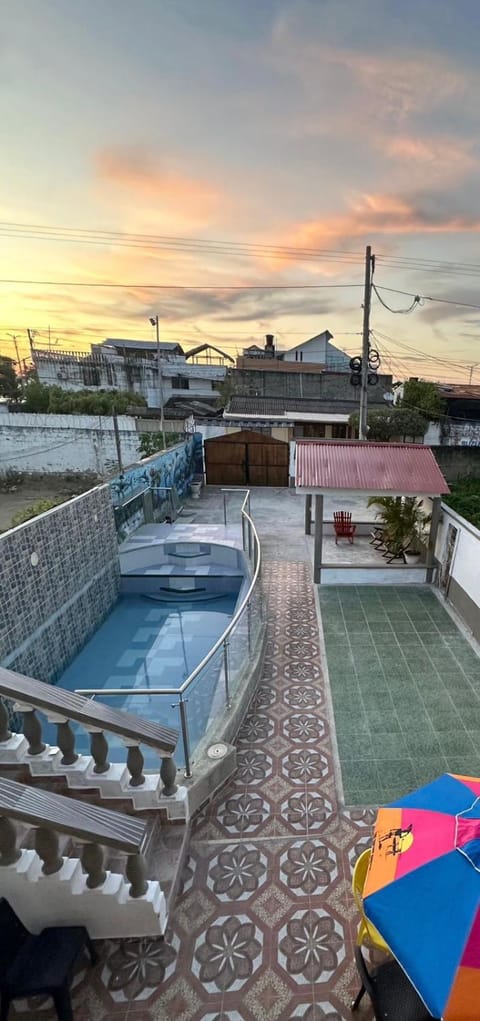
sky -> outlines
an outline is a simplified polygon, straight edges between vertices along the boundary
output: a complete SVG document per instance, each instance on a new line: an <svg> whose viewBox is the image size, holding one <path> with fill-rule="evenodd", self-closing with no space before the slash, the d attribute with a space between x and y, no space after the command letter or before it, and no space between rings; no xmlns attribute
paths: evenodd
<svg viewBox="0 0 480 1021"><path fill-rule="evenodd" d="M371 319L372 343L380 350L383 368L401 378L409 374L457 382L480 381L480 103L480 5L474 0L237 0L3 0L0 45L0 103L3 143L0 149L0 353L15 356L15 336L22 358L28 355L27 328L36 331L35 344L84 351L107 336L154 339L149 317L158 314L162 338L190 347L208 341L234 354L272 332L283 350L329 328L336 345L353 354L360 352L365 248L369 243L376 257ZM413 294L422 298L408 314Z"/></svg>

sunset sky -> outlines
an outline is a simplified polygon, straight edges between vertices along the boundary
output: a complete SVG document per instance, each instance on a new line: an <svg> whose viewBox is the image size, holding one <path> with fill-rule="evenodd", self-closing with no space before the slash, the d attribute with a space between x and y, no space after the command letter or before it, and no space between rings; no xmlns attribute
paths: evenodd
<svg viewBox="0 0 480 1021"><path fill-rule="evenodd" d="M84 351L107 336L153 339L148 316L160 314L162 337L190 347L207 340L233 353L271 331L284 349L328 328L339 346L354 354L360 345L364 245L370 243L377 256L376 285L409 293L379 292L393 309L407 309L415 293L480 306L480 64L480 4L473 0L179 0L3 0L0 88L3 133L0 151L0 352L14 356L12 334L17 335L22 357L28 353L27 328L38 330L38 344L51 344ZM392 315L374 295L371 324L387 370L468 382L470 365L480 361L480 309L427 300L410 314ZM105 283L127 285L113 288L91 286ZM480 383L480 363L472 378Z"/></svg>

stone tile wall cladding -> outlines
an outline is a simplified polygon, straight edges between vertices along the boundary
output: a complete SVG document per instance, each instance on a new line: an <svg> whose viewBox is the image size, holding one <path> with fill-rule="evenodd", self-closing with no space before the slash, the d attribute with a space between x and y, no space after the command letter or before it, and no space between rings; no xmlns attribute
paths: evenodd
<svg viewBox="0 0 480 1021"><path fill-rule="evenodd" d="M0 663L4 666L46 682L54 682L106 616L117 599L120 579L117 540L109 486L100 486L0 536L1 579L0 584ZM34 552L39 558L35 567L30 560Z"/></svg>

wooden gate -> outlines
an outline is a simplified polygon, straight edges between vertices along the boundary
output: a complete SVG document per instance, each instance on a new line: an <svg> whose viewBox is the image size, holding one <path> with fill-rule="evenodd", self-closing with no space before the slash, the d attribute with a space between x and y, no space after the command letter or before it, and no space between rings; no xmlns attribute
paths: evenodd
<svg viewBox="0 0 480 1021"><path fill-rule="evenodd" d="M216 485L239 485L288 487L289 444L266 435L247 430L204 441L206 477L207 484Z"/></svg>

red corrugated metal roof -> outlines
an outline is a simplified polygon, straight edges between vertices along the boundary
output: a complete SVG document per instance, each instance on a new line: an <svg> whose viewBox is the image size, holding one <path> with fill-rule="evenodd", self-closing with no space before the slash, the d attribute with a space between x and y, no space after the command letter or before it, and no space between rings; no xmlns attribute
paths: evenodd
<svg viewBox="0 0 480 1021"><path fill-rule="evenodd" d="M387 492L408 495L441 495L449 492L449 488L430 448L422 445L366 442L356 441L296 441L296 487L301 490L357 490L373 494Z"/></svg>

